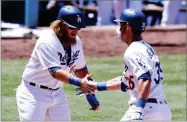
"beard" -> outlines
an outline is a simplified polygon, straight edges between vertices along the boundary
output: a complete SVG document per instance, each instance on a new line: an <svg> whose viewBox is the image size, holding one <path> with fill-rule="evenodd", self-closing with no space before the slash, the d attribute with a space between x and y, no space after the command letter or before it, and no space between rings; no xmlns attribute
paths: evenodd
<svg viewBox="0 0 187 122"><path fill-rule="evenodd" d="M63 36L61 37L61 41L65 44L71 45L76 44L76 36L71 36L71 35L67 33L68 32L64 30L63 32Z"/></svg>

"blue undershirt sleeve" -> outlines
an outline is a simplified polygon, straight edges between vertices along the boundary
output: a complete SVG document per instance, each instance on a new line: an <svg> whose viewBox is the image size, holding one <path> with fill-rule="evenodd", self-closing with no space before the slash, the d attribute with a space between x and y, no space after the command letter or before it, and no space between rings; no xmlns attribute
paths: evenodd
<svg viewBox="0 0 187 122"><path fill-rule="evenodd" d="M149 71L141 75L138 79L138 80L142 79L145 80L150 80L151 82L151 76L149 72Z"/></svg>
<svg viewBox="0 0 187 122"><path fill-rule="evenodd" d="M53 78L55 73L55 72L60 69L62 68L60 67L52 67L48 68L48 70L52 76Z"/></svg>

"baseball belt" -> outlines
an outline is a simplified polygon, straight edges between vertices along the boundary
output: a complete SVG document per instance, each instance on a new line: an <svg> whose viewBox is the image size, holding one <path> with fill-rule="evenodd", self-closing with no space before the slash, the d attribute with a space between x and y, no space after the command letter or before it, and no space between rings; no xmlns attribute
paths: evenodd
<svg viewBox="0 0 187 122"><path fill-rule="evenodd" d="M46 86L40 85L39 84L39 88L47 90L50 90L55 91L59 89L61 87L54 89L50 88ZM31 82L29 82L29 85L36 87L37 85L35 83Z"/></svg>
<svg viewBox="0 0 187 122"><path fill-rule="evenodd" d="M149 100L148 98L146 102L149 103L156 103L157 104L158 103L163 104L163 103L167 104L167 102L165 100L161 101L159 101L155 98L149 98ZM132 103L130 106L133 105Z"/></svg>

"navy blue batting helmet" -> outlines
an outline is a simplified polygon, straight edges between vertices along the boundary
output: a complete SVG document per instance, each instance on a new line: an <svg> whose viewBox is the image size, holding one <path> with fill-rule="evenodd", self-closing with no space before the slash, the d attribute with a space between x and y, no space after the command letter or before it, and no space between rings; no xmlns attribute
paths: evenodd
<svg viewBox="0 0 187 122"><path fill-rule="evenodd" d="M71 27L74 28L84 28L86 27L84 23L83 13L77 8L75 6L67 5L68 6L63 6L60 10L58 14L58 15L57 19L60 20L62 20Z"/></svg>
<svg viewBox="0 0 187 122"><path fill-rule="evenodd" d="M121 14L119 19L113 20L116 22L126 22L130 24L132 28L133 32L137 33L141 33L144 32L145 28L145 22L146 18L144 14L140 11L139 11L132 9L125 9Z"/></svg>

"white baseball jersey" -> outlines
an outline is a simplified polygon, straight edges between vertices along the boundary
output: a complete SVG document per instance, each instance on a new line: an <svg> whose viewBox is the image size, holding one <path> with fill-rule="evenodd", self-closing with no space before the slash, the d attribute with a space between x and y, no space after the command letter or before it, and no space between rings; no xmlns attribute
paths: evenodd
<svg viewBox="0 0 187 122"><path fill-rule="evenodd" d="M151 76L151 87L150 91L149 98L164 99L165 99L165 96L162 87L163 75L163 71L162 69L157 55L151 46L142 40L143 41L138 41L132 42L125 52L124 55L124 60L125 68L123 74L122 81L129 87L129 91L130 97L129 104L132 104L136 102L138 98L138 92L137 94L138 86L138 78L143 74L147 72L149 72Z"/></svg>
<svg viewBox="0 0 187 122"><path fill-rule="evenodd" d="M22 77L24 81L33 82L39 85L42 85L47 86L54 89L62 86L62 82L60 82L52 77L49 71L48 72L48 68L53 67L60 67L65 71L71 72L85 67L86 66L85 57L84 57L82 44L80 39L77 35L76 38L76 44L72 46L71 47L71 59L69 64L67 66L67 61L68 55L64 49L63 45L62 44L56 35L53 30L50 29L49 31L45 31L40 37L37 41L35 46L28 64L27 64L24 72Z"/></svg>

